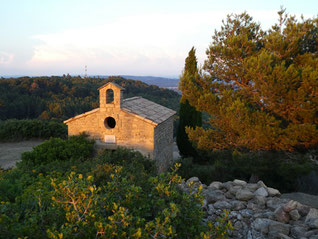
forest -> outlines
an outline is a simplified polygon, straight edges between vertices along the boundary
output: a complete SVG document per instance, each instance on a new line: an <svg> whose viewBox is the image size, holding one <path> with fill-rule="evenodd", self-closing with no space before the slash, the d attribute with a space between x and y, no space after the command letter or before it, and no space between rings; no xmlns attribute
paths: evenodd
<svg viewBox="0 0 318 239"><path fill-rule="evenodd" d="M160 104L177 111L179 106L179 101L180 97L176 92L153 85L148 85L140 81L136 81L114 76L106 79L100 78L83 78L79 76L75 77L68 75L63 76L39 77L0 78L0 120L15 119L36 119L62 121L74 116L90 110L99 107L98 88L109 81L115 82L125 88L124 94L124 98L136 96L140 96Z"/></svg>

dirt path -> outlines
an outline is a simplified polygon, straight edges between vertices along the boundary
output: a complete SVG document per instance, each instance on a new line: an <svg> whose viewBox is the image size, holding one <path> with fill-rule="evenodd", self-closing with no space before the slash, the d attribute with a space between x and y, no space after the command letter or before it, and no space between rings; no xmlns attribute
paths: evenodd
<svg viewBox="0 0 318 239"><path fill-rule="evenodd" d="M8 143L0 143L0 167L6 169L11 167L15 167L17 161L21 160L21 155L23 152L32 151L33 147L37 146L43 142L43 140L31 140L29 141L16 142Z"/></svg>

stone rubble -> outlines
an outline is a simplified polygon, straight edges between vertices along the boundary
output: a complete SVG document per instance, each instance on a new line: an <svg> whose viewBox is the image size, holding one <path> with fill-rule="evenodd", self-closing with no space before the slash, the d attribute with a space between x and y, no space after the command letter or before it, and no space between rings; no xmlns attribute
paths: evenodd
<svg viewBox="0 0 318 239"><path fill-rule="evenodd" d="M234 228L229 238L268 239L289 239L293 238L298 239L318 239L318 209L312 208L295 201L280 198L280 192L276 189L268 187L261 181L255 184L248 183L244 181L236 179L236 180L223 183L219 182L213 182L208 186L201 183L197 177L193 177L180 184L181 189L188 192L197 191L200 186L202 186L202 192L205 198L203 208L205 212L205 221L215 221L226 210L230 211L229 218Z"/></svg>

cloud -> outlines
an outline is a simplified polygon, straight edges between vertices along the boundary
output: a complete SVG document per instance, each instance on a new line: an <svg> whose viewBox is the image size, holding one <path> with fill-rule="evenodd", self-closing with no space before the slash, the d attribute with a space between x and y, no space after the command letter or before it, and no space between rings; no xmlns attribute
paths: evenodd
<svg viewBox="0 0 318 239"><path fill-rule="evenodd" d="M14 58L14 54L0 51L0 65L8 65L12 62Z"/></svg>
<svg viewBox="0 0 318 239"><path fill-rule="evenodd" d="M201 12L182 14L153 14L137 16L128 16L117 19L118 20L103 25L84 28L70 29L52 34L40 35L33 36L39 43L34 48L34 54L31 60L27 64L29 68L57 68L64 72L72 72L72 69L84 69L84 65L88 65L89 70L91 74L130 74L179 75L184 65L184 60L192 46L197 47L197 56L201 64L205 57L205 51L211 41L211 36L216 28L218 29L221 25L221 20L226 18L226 12L216 11ZM276 15L276 11L252 11L255 20L266 23L273 20Z"/></svg>

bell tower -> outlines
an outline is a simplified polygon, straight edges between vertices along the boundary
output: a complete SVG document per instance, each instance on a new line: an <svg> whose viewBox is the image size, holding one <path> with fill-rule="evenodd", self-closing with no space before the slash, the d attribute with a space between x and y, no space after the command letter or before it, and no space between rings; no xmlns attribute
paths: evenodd
<svg viewBox="0 0 318 239"><path fill-rule="evenodd" d="M113 108L121 108L122 102L122 96L124 88L116 84L117 83L108 82L108 83L99 88L98 87L99 93L100 109Z"/></svg>

